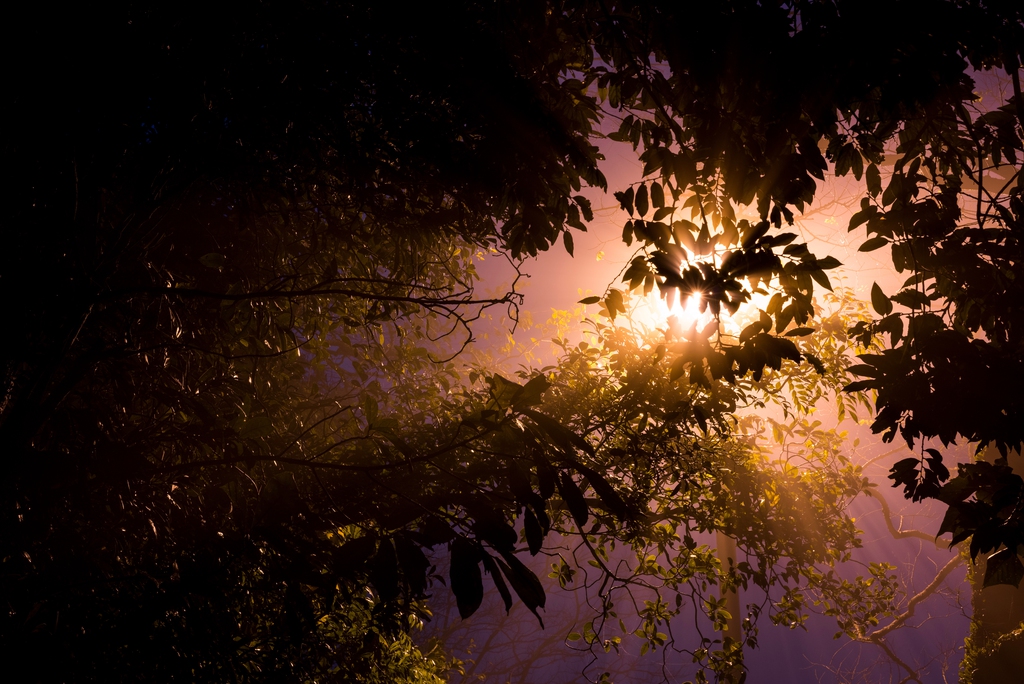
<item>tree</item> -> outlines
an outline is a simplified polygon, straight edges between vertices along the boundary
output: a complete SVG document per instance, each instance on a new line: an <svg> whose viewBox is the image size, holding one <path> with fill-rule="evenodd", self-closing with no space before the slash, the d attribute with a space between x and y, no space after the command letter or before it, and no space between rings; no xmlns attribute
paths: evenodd
<svg viewBox="0 0 1024 684"><path fill-rule="evenodd" d="M523 542L533 552L558 522L597 520L615 539L654 534L641 515L670 474L627 441L604 448L600 410L624 436L634 429L624 404L574 405L546 372L513 381L492 373L462 385L456 367L434 364L427 340L461 329L439 356L458 352L482 306L516 306L517 293L484 300L473 295L475 253L493 248L516 258L546 249L592 218L580 185L604 187L595 140L599 121L622 109L617 138L634 143L651 179L618 196L634 217L623 236L653 248L627 274L630 286L701 295L713 314L735 310L761 286L779 288L763 315L730 340L721 329L672 332L681 348L647 363L666 371L648 389L682 459L694 444L740 461L745 478L760 471L722 437L742 389L803 358L827 376L831 367L797 338L814 331L812 293L833 266L776 229L810 201L827 165L820 142L840 173L880 164L885 142L916 120L932 121L970 98L964 57L978 67L1018 65L1018 8L948 2L906 23L908 35L862 62L830 50L874 30L878 15L868 3L736 2L681 9L670 3L468 3L395 15L346 3L266 3L211 17L176 4L114 5L79 15L28 18L5 56L16 68L4 154L20 172L8 187L3 224L17 230L18 244L0 257L0 287L13 324L0 344L4 383L0 441L9 468L2 490L3 644L8 653L52 664L38 679L145 678L156 661L167 679L364 678L370 674L341 664L365 660L428 679L446 666L407 646L403 633L423 613L431 546L450 549L450 581L463 615L482 602L484 571L507 606L514 597L537 613L546 599L535 575L515 554ZM912 149L888 195L899 195L924 167L955 195L959 169L984 176L969 154L948 169L946 126ZM956 304L948 313L1014 359L1016 336L999 337L1009 301L972 293L993 312L976 321ZM1020 135L1004 115L962 122L996 161L1015 156ZM724 676L734 676L740 653L735 645L701 656ZM985 256L941 275L950 284L993 266ZM966 437L1012 444L1013 432L985 432L987 423ZM715 245L737 247L717 260L682 267L693 254L710 257ZM622 311L622 293L612 289L602 303L611 317ZM985 219L1014 227L1013 203ZM953 533L972 532L1004 514L998 510ZM952 20L965 27L964 39L940 36ZM756 206L755 221L735 217L736 204ZM623 472L648 469L650 483L627 481ZM860 330L867 336L896 326L892 319ZM700 483L713 486L720 476L701 465ZM993 536L975 535L980 551L994 550ZM691 26L719 26L680 42ZM894 11L911 15L921 7L905 2ZM777 549L756 547L770 566ZM908 326L903 345L924 338ZM673 220L676 200L691 216ZM801 78L778 77L797 64Z"/></svg>
<svg viewBox="0 0 1024 684"><path fill-rule="evenodd" d="M867 193L849 228L868 227L863 251L890 247L895 271L911 275L891 298L875 285L871 298L880 320L857 324L864 344L875 334L888 334L889 349L864 356L855 371L867 378L851 384L849 390L877 390L876 433L922 446L921 456L897 462L891 476L910 498L937 497L951 506L939 532L953 531L954 543L970 539L972 557L992 551L986 583L1019 583L1024 573L1017 551L1023 538L1015 513L1022 496L1021 479L1005 464L1008 450L1021 450L1019 387L1023 357L1018 316L1020 247L1022 103L1019 79L1024 23L1020 8L1010 3L834 3L722 3L684 11L652 2L608 5L608 22L594 27L593 42L602 62L591 77L623 121L611 138L631 142L651 179L616 194L633 219L624 226L623 240L639 240L650 252L637 257L625 278L630 289L659 287L669 297L699 292L712 313L733 312L756 293L775 290L761 323L689 360L687 366L728 378L764 368L766 358L796 358L793 347L764 333L795 333L812 315L810 303L815 286L831 289L825 272L837 262L814 257L792 234L774 232L810 203L830 164L836 174L864 177ZM995 463L963 464L952 481L939 451L923 444L932 438L947 446L958 439L998 448L1003 457ZM898 39L863 52L835 51L831 45L856 45L884 14L902 27ZM975 79L1000 70L1009 89L990 110L976 105ZM683 41L673 39L691 25L718 27ZM737 219L737 207L756 207L756 220ZM621 295L612 289L604 301L613 310Z"/></svg>

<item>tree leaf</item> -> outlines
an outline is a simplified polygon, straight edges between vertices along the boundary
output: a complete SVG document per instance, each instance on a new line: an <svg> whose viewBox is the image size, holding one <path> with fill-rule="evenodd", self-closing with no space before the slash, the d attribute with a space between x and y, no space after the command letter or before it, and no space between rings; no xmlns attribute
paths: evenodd
<svg viewBox="0 0 1024 684"><path fill-rule="evenodd" d="M634 232L634 225L633 221L626 221L623 228L622 235L622 241L629 247L632 243Z"/></svg>
<svg viewBox="0 0 1024 684"><path fill-rule="evenodd" d="M652 205L656 208L659 209L665 208L665 201L664 192L661 184L655 181L651 183L651 187L650 196ZM660 220L657 216L654 220Z"/></svg>
<svg viewBox="0 0 1024 684"><path fill-rule="evenodd" d="M514 396L511 404L513 408L518 409L536 405L542 403L542 396L550 386L548 379L542 372L529 380Z"/></svg>
<svg viewBox="0 0 1024 684"><path fill-rule="evenodd" d="M619 494L599 472L577 463L576 469L587 478L590 484L603 502L619 520L624 522L632 518L628 508Z"/></svg>
<svg viewBox="0 0 1024 684"><path fill-rule="evenodd" d="M391 539L386 538L381 540L375 555L369 564L369 578L381 599L385 601L391 601L399 595L398 571L398 561L394 544Z"/></svg>
<svg viewBox="0 0 1024 684"><path fill-rule="evenodd" d="M559 446L563 448L566 452L571 453L574 447L592 456L596 455L594 448L584 439L549 416L529 409L523 409L522 413L527 416L545 431L555 442Z"/></svg>
<svg viewBox="0 0 1024 684"><path fill-rule="evenodd" d="M490 388L491 401L488 404L488 408L496 409L502 411L511 406L515 398L519 396L523 388L520 384L509 380L497 373L486 378Z"/></svg>
<svg viewBox="0 0 1024 684"><path fill-rule="evenodd" d="M523 509L524 530L529 550L531 555L536 555L539 551L542 545L544 537L543 531L536 517L531 509L528 506Z"/></svg>
<svg viewBox="0 0 1024 684"><path fill-rule="evenodd" d="M554 494L556 487L557 472L548 460L542 455L537 454L534 458L537 468L538 483L539 493L543 500L547 500Z"/></svg>
<svg viewBox="0 0 1024 684"><path fill-rule="evenodd" d="M892 312L893 306L891 301L885 295L877 283L873 283L870 294L871 298L872 306L876 312L885 317Z"/></svg>
<svg viewBox="0 0 1024 684"><path fill-rule="evenodd" d="M577 525L578 529L582 531L589 517L589 508L584 496L578 486L569 474L564 471L560 473L558 481L558 490L561 496Z"/></svg>
<svg viewBox="0 0 1024 684"><path fill-rule="evenodd" d="M485 570L489 573L502 600L506 610L506 614L509 614L512 604L512 598L507 585L503 577L495 558L487 553L482 553L482 559Z"/></svg>
<svg viewBox="0 0 1024 684"><path fill-rule="evenodd" d="M509 486L517 502L524 503L529 500L529 495L533 493L528 474L525 468L514 458L509 458L507 470Z"/></svg>
<svg viewBox="0 0 1024 684"><path fill-rule="evenodd" d="M828 277L823 270L814 269L809 272L814 281L827 290L831 292L833 291L830 281Z"/></svg>
<svg viewBox="0 0 1024 684"><path fill-rule="evenodd" d="M641 184L636 191L635 204L638 214L641 218L645 216L649 209L648 196L648 190L646 184Z"/></svg>
<svg viewBox="0 0 1024 684"><path fill-rule="evenodd" d="M858 251L863 252L870 252L876 250L889 244L889 240L885 237L877 236L866 240L860 247Z"/></svg>
<svg viewBox="0 0 1024 684"><path fill-rule="evenodd" d="M336 564L341 572L351 572L362 568L376 550L378 541L377 536L368 535L350 540L341 545L334 554Z"/></svg>
<svg viewBox="0 0 1024 684"><path fill-rule="evenodd" d="M867 189L872 196L878 196L882 191L881 180L879 170L876 164L872 163L867 166L865 179Z"/></svg>
<svg viewBox="0 0 1024 684"><path fill-rule="evenodd" d="M703 408L694 405L693 410L694 417L698 423L702 431L706 434L708 433L707 415Z"/></svg>
<svg viewBox="0 0 1024 684"><path fill-rule="evenodd" d="M426 589L427 573L430 568L430 564L420 546L403 534L395 537L395 548L399 564L402 569L405 580L413 596L423 596Z"/></svg>
<svg viewBox="0 0 1024 684"><path fill-rule="evenodd" d="M767 233L770 228L770 224L766 221L762 221L751 225L748 230L742 237L741 247L745 250L749 249L763 236Z"/></svg>
<svg viewBox="0 0 1024 684"><path fill-rule="evenodd" d="M547 502L539 495L535 493L530 494L528 505L533 511L541 528L543 535L547 535L550 530L551 521L547 513Z"/></svg>
<svg viewBox="0 0 1024 684"><path fill-rule="evenodd" d="M620 207L632 217L634 214L634 189L630 187L625 190L626 191L615 192L614 197L620 202Z"/></svg>
<svg viewBox="0 0 1024 684"><path fill-rule="evenodd" d="M451 544L449 576L452 590L455 595L460 616L465 619L471 616L479 607L482 601L483 593L482 577L479 563L481 554L477 544L459 536Z"/></svg>
<svg viewBox="0 0 1024 684"><path fill-rule="evenodd" d="M536 609L545 607L546 599L543 587L536 575L511 553L503 553L501 558L494 559L502 570L522 602L538 619L543 629L543 621Z"/></svg>
<svg viewBox="0 0 1024 684"><path fill-rule="evenodd" d="M450 525L436 516L431 515L425 517L421 522L419 528L419 533L424 536L421 538L431 547L438 544L447 543L455 538L455 534Z"/></svg>
<svg viewBox="0 0 1024 684"><path fill-rule="evenodd" d="M820 375L825 375L827 371L823 364L818 357L812 354L808 353L803 354L804 359L808 361L816 371Z"/></svg>

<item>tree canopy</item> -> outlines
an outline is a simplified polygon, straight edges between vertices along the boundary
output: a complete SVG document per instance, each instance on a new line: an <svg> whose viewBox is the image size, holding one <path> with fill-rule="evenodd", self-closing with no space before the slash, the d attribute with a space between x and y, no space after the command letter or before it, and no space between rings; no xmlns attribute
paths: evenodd
<svg viewBox="0 0 1024 684"><path fill-rule="evenodd" d="M735 2L686 6L657 2L466 2L394 12L345 2L244 2L211 15L178 3L118 3L25 20L4 51L13 73L4 155L15 169L2 206L12 245L0 254L0 290L11 319L1 343L0 445L6 458L0 562L4 651L50 665L39 680L148 679L155 662L167 680L433 680L450 665L436 652L416 650L406 632L426 615L433 549L446 549L459 612L469 617L483 599L485 573L506 607L518 600L540 616L545 591L516 551L536 553L552 530L602 544L698 548L684 528L729 530L761 563L723 570L703 550L670 571L640 564L637 574L673 589L694 576L787 589L771 616L798 622L801 590L831 596L842 628L855 633L885 601L885 568L861 603L839 600L849 588L821 571L857 543L851 524L833 504L866 486L814 427L802 426L825 466L813 476L777 467L740 439L736 408L777 398L780 371L807 392L877 391L875 431L922 446L921 457L896 463L892 478L913 498L936 497L951 506L941 529L989 558L990 581L1019 583L1022 482L1005 463L1006 452L1021 447L1020 197L1022 9L1012 2ZM700 298L716 322L702 330L666 329L660 341L631 342L601 328L602 349L566 346L559 366L511 379L482 367L467 373L453 363L483 308L519 306L521 295L477 296L476 255L494 250L515 259L572 241L593 217L581 187L606 188L597 144L606 135L635 149L646 178L615 193L629 217L622 240L644 247L625 274L626 286L598 297L609 319L623 314L628 289ZM849 229L867 226L866 250L889 247L895 269L911 278L893 295L871 291L877 318L830 319L814 304L837 260L815 256L784 226L814 201L818 184L830 172L864 179L867 194ZM1005 460L962 465L953 479L928 439L996 445ZM756 486L803 493L759 518L735 520L727 501L750 495ZM742 644L708 641L693 656L723 677L735 676ZM989 110L977 106L974 76L1005 71L1012 93ZM755 320L734 336L717 322L760 293L772 296ZM884 15L901 28L897 40L862 48ZM640 633L655 647L664 606L655 602ZM809 539L791 522L802 515L825 521ZM864 352L848 386L846 349Z"/></svg>
<svg viewBox="0 0 1024 684"><path fill-rule="evenodd" d="M1023 482L1006 465L1007 452L1022 446L1020 387L1023 346L1015 301L1019 301L1022 124L1024 115L1019 78L1024 31L1021 9L1009 3L811 3L708 7L727 40L707 31L685 41L672 39L694 15L647 3L624 7L596 48L607 64L592 78L607 91L608 103L625 115L612 138L631 141L652 180L616 194L633 219L624 225L623 240L639 239L652 250L627 272L628 287L700 294L713 313L735 310L755 292L775 290L763 323L750 326L736 340L688 362L722 378L754 371L776 356L795 358L795 351L758 333L783 332L808 320L814 286L831 289L825 272L835 260L817 259L789 233L775 232L809 204L826 170L865 179L866 193L848 228L867 226L863 252L889 247L895 272L910 275L899 291L887 297L876 284L870 296L880 320L857 324L862 344L877 334L888 335L888 349L864 356L852 372L867 377L847 389L877 391L875 429L888 441L899 435L922 455L896 463L891 478L914 500L935 496L951 506L940 531L953 532L954 543L971 539L971 555L993 552L988 581L1019 583L1024 574L1017 552L1023 530L1014 514ZM999 462L962 465L952 481L938 449L924 447L927 439L949 445L958 439L1000 450ZM854 49L884 15L902 27L896 40ZM990 93L987 108L979 104L975 79L1002 72L1009 92ZM735 206L755 205L759 221L736 220ZM726 248L718 261L700 260L717 246Z"/></svg>

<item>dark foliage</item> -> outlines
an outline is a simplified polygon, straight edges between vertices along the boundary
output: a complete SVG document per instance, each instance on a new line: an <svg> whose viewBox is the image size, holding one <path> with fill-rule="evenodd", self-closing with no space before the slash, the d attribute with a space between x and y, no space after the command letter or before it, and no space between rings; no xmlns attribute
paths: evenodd
<svg viewBox="0 0 1024 684"><path fill-rule="evenodd" d="M590 135L596 104L562 76L581 56L547 21L542 8L468 3L400 12L350 3L236 3L215 8L158 3L118 3L25 14L3 51L11 72L3 155L14 172L5 187L2 219L8 242L0 257L0 293L11 321L0 345L3 390L0 444L8 469L2 485L2 643L8 662L38 662L37 680L231 680L311 677L368 678L360 653L385 661L371 635L401 632L423 596L430 567L422 548L451 541L479 555L481 539L510 553L504 493L468 494L411 465L394 473L395 460L428 461L458 451L441 431L431 452L391 415L377 415L377 400L387 399L387 349L431 317L464 329L483 306L517 304L516 293L489 300L473 298L472 250L496 247L515 255L538 252L591 214L580 184L603 185ZM500 569L530 608L543 604L532 575L510 555ZM430 368L429 359L398 355L405 370ZM345 542L336 531L345 526L367 532ZM362 597L366 581L374 588L372 612ZM494 418L477 429L487 435L505 418ZM422 416L398 412L399 421L422 424ZM545 499L530 499L542 519Z"/></svg>

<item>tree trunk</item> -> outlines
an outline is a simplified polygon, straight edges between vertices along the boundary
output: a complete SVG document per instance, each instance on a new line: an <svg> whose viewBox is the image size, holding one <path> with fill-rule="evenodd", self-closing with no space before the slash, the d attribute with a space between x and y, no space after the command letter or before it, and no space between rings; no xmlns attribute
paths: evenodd
<svg viewBox="0 0 1024 684"><path fill-rule="evenodd" d="M971 634L967 641L965 658L970 663L973 651L973 671L964 673L965 682L977 684L1007 684L1019 682L1024 678L1024 601L1024 582L1019 588L1008 585L983 586L985 571L985 558L979 557L973 569L972 588L973 613ZM1024 457L1019 453L1011 453L1007 461L1016 474L1024 474ZM998 452L990 447L985 454L985 460L992 462L998 457Z"/></svg>

